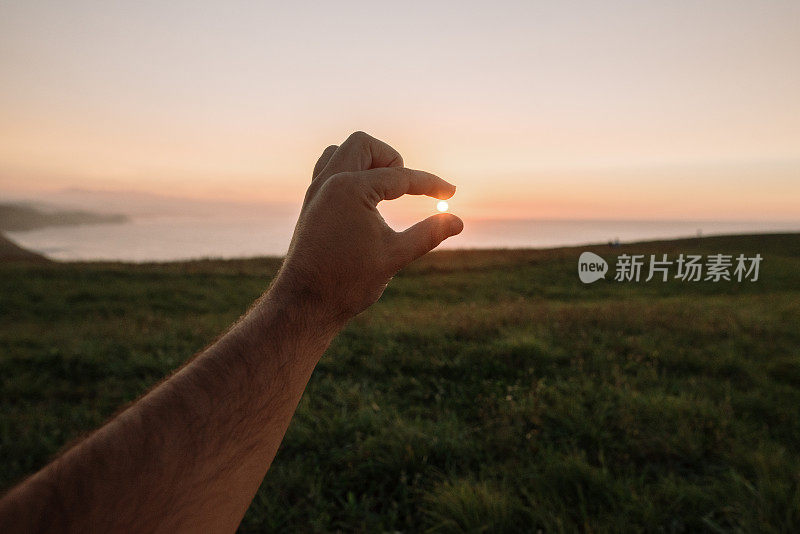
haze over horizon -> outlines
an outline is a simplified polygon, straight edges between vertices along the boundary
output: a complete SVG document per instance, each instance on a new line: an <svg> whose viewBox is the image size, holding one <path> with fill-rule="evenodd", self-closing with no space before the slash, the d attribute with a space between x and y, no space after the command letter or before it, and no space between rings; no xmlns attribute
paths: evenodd
<svg viewBox="0 0 800 534"><path fill-rule="evenodd" d="M300 203L318 152L358 128L389 142L402 153L408 166L430 170L459 185L451 210L466 218L481 218L797 220L800 177L800 4L794 2L707 2L682 6L671 2L566 2L550 5L510 2L499 5L407 3L402 7L369 3L265 5L246 2L107 3L83 1L71 3L11 1L0 5L0 194L37 196L66 188L151 193L206 200ZM414 198L389 209L412 217L432 209L433 202Z"/></svg>

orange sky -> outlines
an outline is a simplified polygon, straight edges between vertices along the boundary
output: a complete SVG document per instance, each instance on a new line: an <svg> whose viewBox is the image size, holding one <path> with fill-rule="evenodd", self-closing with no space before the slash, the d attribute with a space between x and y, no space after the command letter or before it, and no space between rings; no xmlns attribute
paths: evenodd
<svg viewBox="0 0 800 534"><path fill-rule="evenodd" d="M294 3L280 7L244 2L11 2L0 6L0 192L36 192L71 187L108 190L133 190L199 198L299 201L319 150L361 128L399 148L409 166L430 170L459 185L452 211L469 217L658 218L797 220L800 182L800 9L798 2L704 2L700 5L669 2L555 2L551 5L412 2L404 5ZM423 201L407 201L397 209L413 213Z"/></svg>

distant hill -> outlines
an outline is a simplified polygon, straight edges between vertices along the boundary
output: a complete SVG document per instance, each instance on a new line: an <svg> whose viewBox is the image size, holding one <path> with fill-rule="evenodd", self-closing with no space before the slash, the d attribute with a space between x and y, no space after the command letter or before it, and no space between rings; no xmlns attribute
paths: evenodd
<svg viewBox="0 0 800 534"><path fill-rule="evenodd" d="M21 260L42 262L49 261L43 256L34 252L32 252L21 247L1 234L0 235L0 261L14 261Z"/></svg>
<svg viewBox="0 0 800 534"><path fill-rule="evenodd" d="M266 214L282 218L287 217L296 218L300 209L300 202L262 201L239 202L226 200L188 198L132 191L119 191L87 190L71 188L58 191L27 193L0 191L1 203L30 206L45 211L57 209L67 211L86 211L98 214L122 213L132 218L142 218L156 216L190 215L195 216L253 216L262 217Z"/></svg>
<svg viewBox="0 0 800 534"><path fill-rule="evenodd" d="M101 214L78 210L62 211L47 211L23 204L0 204L0 231L18 231L33 230L45 227L56 226L65 226L91 224L123 223L129 220L125 215L117 214Z"/></svg>

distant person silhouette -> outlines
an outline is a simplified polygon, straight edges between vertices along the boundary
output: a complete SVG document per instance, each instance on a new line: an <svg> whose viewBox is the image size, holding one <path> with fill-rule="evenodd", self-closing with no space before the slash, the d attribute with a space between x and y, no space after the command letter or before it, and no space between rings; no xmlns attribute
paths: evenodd
<svg viewBox="0 0 800 534"><path fill-rule="evenodd" d="M377 301L395 272L463 229L462 220L449 213L436 214L399 233L388 227L376 209L377 203L410 194L446 199L454 195L455 187L430 173L404 168L400 154L387 144L358 131L339 146L326 147L315 167L286 259L270 287L223 336L131 406L6 494L0 503L0 533L54 532L235 532L274 457L311 374L320 357L347 320Z"/></svg>

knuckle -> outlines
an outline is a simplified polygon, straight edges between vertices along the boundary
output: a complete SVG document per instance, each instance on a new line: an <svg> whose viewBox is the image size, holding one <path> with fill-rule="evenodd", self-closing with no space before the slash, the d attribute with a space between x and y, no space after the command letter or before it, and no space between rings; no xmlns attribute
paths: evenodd
<svg viewBox="0 0 800 534"><path fill-rule="evenodd" d="M335 193L349 193L358 187L359 183L358 177L351 173L345 172L331 176L326 182L325 186L328 191Z"/></svg>
<svg viewBox="0 0 800 534"><path fill-rule="evenodd" d="M348 173L339 173L332 176L327 180L326 184L327 188L332 189L341 189L348 186L349 182L352 180L352 176Z"/></svg>
<svg viewBox="0 0 800 534"><path fill-rule="evenodd" d="M371 136L364 132L359 130L354 132L348 137L348 141L354 144L363 145L369 143Z"/></svg>
<svg viewBox="0 0 800 534"><path fill-rule="evenodd" d="M394 165L398 167L399 168L405 168L404 165L404 161L400 153L393 149L392 149L394 156Z"/></svg>

